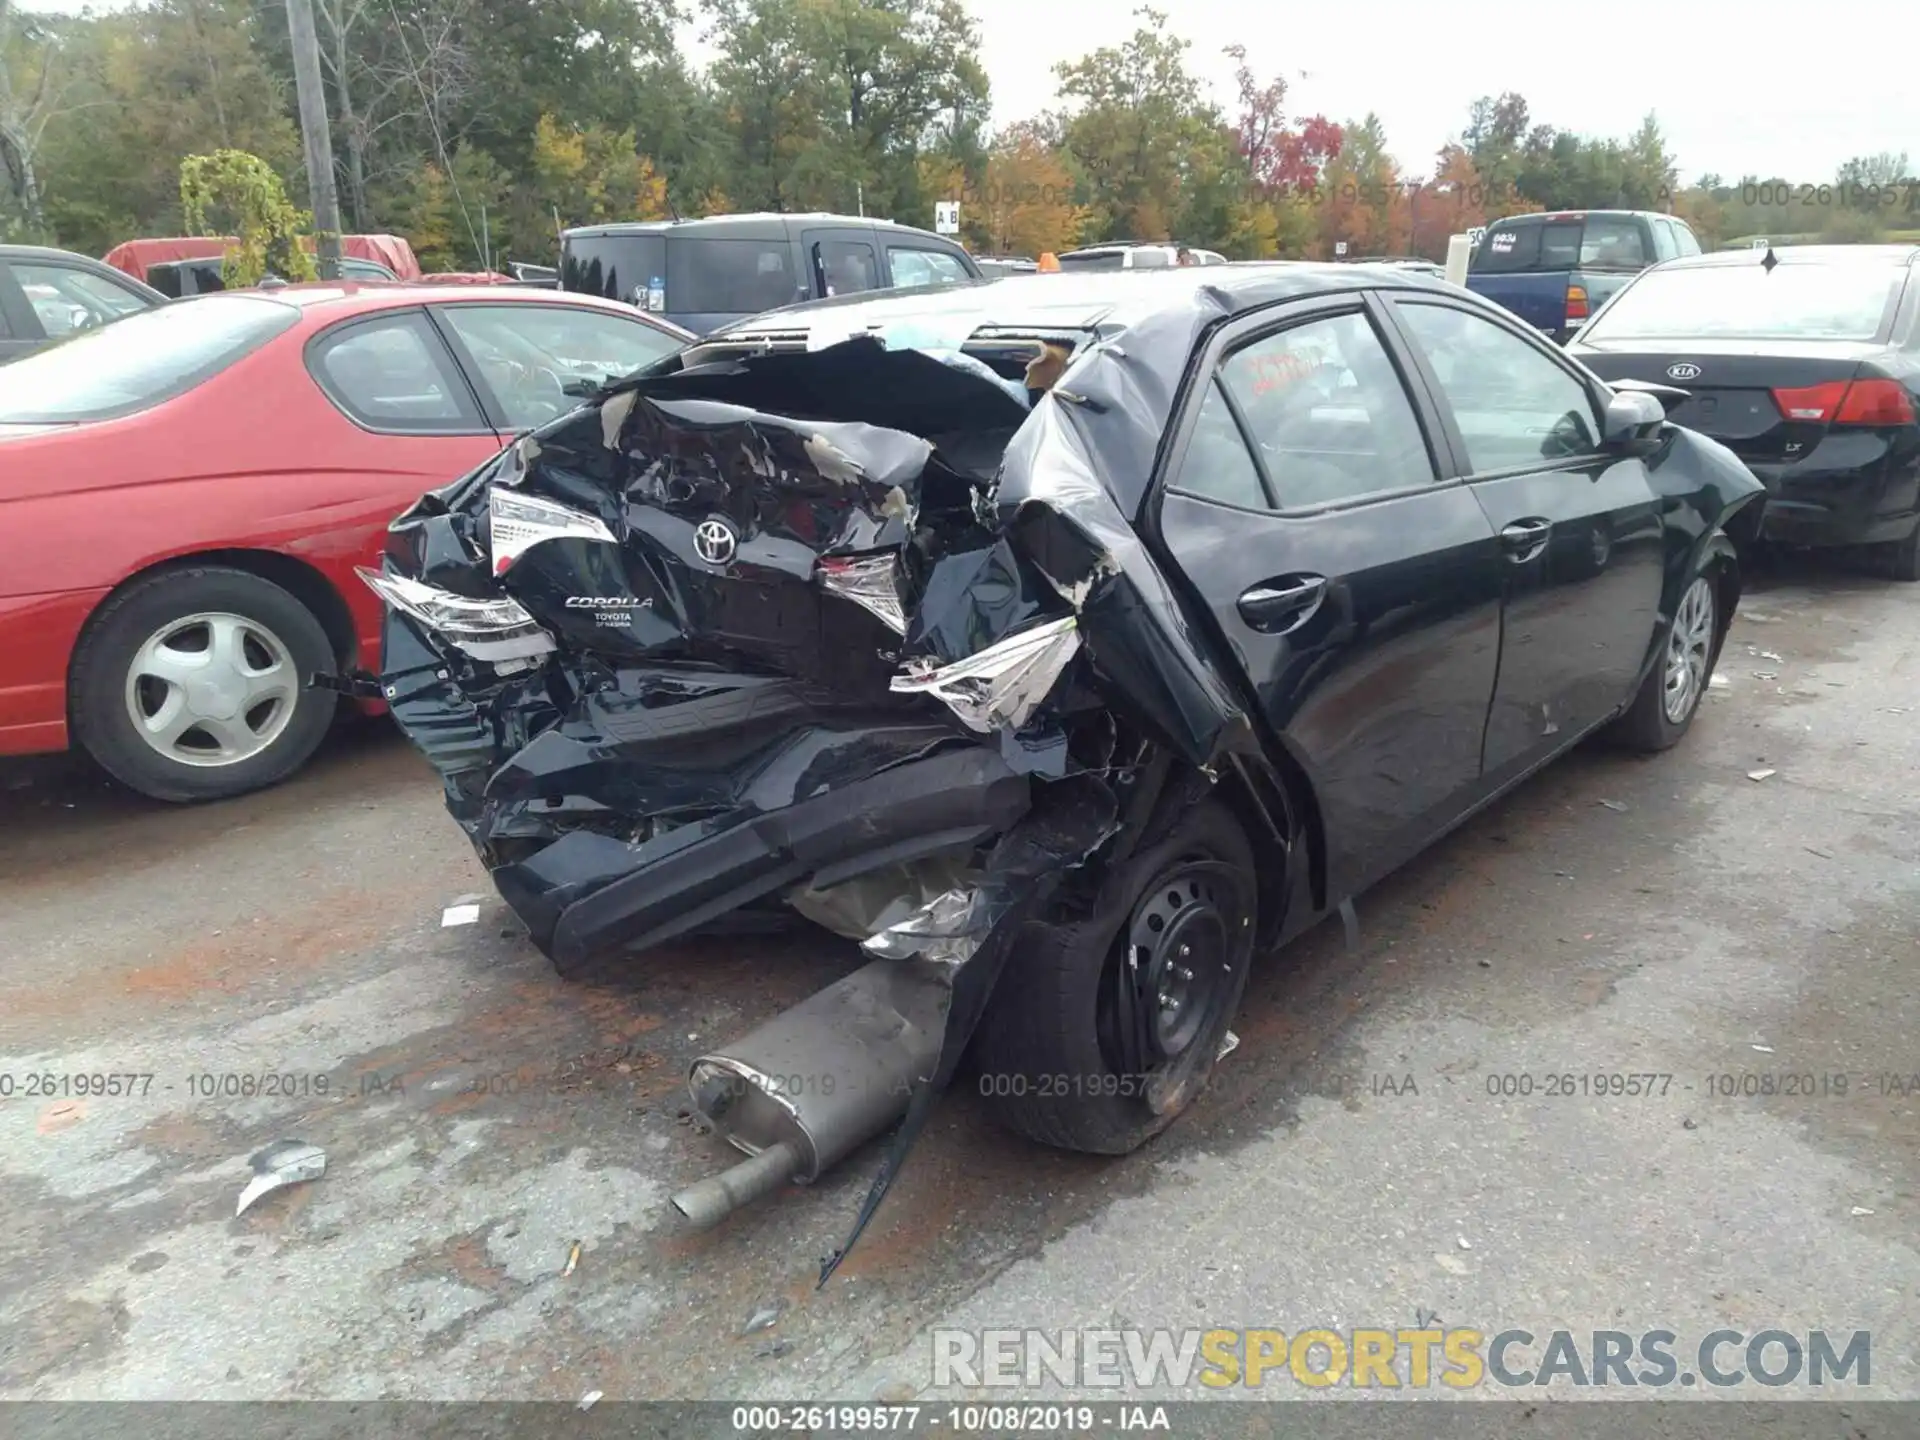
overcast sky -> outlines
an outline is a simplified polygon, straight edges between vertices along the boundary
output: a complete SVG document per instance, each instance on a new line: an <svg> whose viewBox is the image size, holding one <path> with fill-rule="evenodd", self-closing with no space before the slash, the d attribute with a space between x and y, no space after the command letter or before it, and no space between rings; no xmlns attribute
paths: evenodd
<svg viewBox="0 0 1920 1440"><path fill-rule="evenodd" d="M1233 100L1232 65L1221 49L1241 38L1260 78L1285 73L1293 112L1356 120L1372 109L1382 117L1392 152L1405 168L1425 176L1439 147L1459 131L1474 97L1514 89L1527 97L1535 120L1585 134L1626 137L1649 109L1656 111L1685 181L1710 171L1734 181L1746 172L1822 181L1853 154L1906 150L1920 163L1920 92L1912 80L1911 40L1919 31L1909 2L1854 0L1832 9L1736 0L1634 1L1576 9L1494 0L1371 0L1277 6L1257 0L1158 0L1175 30L1192 42L1190 62L1224 104ZM981 23L981 60L992 80L995 122L1020 120L1054 103L1053 64L1123 41L1137 23L1126 0L965 0ZM82 0L23 0L23 8L80 9ZM705 58L694 31L688 49Z"/></svg>

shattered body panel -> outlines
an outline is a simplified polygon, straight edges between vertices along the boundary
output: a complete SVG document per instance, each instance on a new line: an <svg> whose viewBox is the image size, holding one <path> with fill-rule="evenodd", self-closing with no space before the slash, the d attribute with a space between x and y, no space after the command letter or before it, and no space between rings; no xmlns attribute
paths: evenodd
<svg viewBox="0 0 1920 1440"><path fill-rule="evenodd" d="M365 577L388 601L380 692L442 777L448 806L538 945L563 972L699 930L803 916L856 939L882 970L695 1065L694 1098L749 1160L674 1204L707 1220L786 1181L807 1181L891 1119L903 1119L853 1233L871 1217L1034 924L1055 936L1134 905L1108 888L1148 835L1217 796L1240 832L1244 889L1226 908L1237 946L1299 930L1348 900L1366 856L1329 873L1327 856L1388 849L1343 818L1407 804L1391 770L1422 764L1423 699L1378 688L1452 674L1465 770L1422 823L1454 822L1531 762L1474 789L1501 638L1502 573L1489 568L1460 598L1434 595L1427 531L1393 534L1382 577L1336 578L1315 645L1236 630L1238 599L1306 529L1270 544L1249 513L1158 499L1198 357L1281 301L1359 286L1446 293L1415 278L1351 277L1351 267L1229 266L1211 272L1016 279L943 293L770 312L615 385L419 503L393 523L383 573ZM726 1105L714 1075L750 1082L770 1055L819 1054L822 1071L876 1045L913 1072L897 1107ZM1146 1103L1173 1112L1196 1090L1227 1019L1177 1062L1145 1037L1154 1024L1151 933L1136 929L1122 971L1114 1055L1167 1061ZM1693 484L1691 519L1649 532L1697 559L1739 484L1690 464L1659 482L1671 494ZM1466 487L1434 487L1483 557L1494 566L1493 529ZM1473 667L1455 670L1432 646L1434 615L1472 606L1456 630ZM1197 896L1221 866L1180 854ZM994 313L1001 290L1027 299L1012 319ZM1401 730L1354 710L1362 695ZM921 981L945 999L930 1022Z"/></svg>

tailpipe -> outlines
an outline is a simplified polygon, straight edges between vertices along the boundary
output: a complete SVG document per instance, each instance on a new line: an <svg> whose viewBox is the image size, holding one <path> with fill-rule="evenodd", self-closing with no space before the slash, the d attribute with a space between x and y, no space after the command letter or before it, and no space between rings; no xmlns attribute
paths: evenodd
<svg viewBox="0 0 1920 1440"><path fill-rule="evenodd" d="M870 963L722 1049L696 1058L689 1072L689 1089L694 1105L720 1135L750 1158L673 1196L671 1204L690 1224L703 1229L786 1183L808 1183L904 1114L916 1083L930 1078L938 1061L950 992L942 969L910 960L889 959Z"/></svg>

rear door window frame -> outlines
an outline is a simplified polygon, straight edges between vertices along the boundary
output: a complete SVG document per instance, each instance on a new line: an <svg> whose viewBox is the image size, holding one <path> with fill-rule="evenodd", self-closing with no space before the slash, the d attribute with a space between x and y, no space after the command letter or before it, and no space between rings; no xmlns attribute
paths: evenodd
<svg viewBox="0 0 1920 1440"><path fill-rule="evenodd" d="M344 417L361 430L376 435L423 437L483 435L500 435L500 427L494 423L466 371L449 346L442 330L427 312L430 307L417 305L383 309L342 320L315 335L303 346L302 363L313 382ZM398 321L413 321L424 331L429 355L462 415L456 419L429 419L403 424L394 424L390 417L370 417L360 413L329 379L321 361L326 353L357 331L392 324Z"/></svg>
<svg viewBox="0 0 1920 1440"><path fill-rule="evenodd" d="M1393 320L1378 291L1360 290L1302 300L1289 300L1251 312L1219 329L1191 360L1183 380L1178 409L1148 493L1148 505L1157 509L1157 495L1170 489L1202 502L1252 513L1290 517L1319 515L1366 507L1464 482L1450 422L1435 402L1431 376L1409 348L1409 339ZM1368 322L1400 382L1427 449L1431 478L1309 505L1287 506L1281 500L1240 407L1225 383L1219 388L1249 450L1269 507L1254 511L1178 485L1178 476L1190 450L1201 407L1225 360L1232 354L1288 329L1349 313L1360 313Z"/></svg>

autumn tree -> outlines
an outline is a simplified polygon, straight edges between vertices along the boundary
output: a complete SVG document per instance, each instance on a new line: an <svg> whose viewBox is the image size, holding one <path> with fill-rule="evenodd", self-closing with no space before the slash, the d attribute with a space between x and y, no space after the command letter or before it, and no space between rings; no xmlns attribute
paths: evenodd
<svg viewBox="0 0 1920 1440"><path fill-rule="evenodd" d="M988 156L978 204L986 233L986 247L991 253L1036 256L1074 248L1087 216L1074 200L1074 178L1061 157L1030 127L1014 127L998 141ZM969 208L963 204L963 222Z"/></svg>

